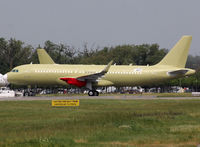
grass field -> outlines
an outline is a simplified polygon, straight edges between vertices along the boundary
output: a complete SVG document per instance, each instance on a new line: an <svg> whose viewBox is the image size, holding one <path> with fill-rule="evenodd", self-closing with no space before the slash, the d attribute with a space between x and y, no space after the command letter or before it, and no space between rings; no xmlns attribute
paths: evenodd
<svg viewBox="0 0 200 147"><path fill-rule="evenodd" d="M80 107L51 107L51 101L0 101L0 146L11 147L39 147L67 146L71 147L75 146L82 147L121 147L142 146L149 147L153 146L158 147L167 147L171 146L178 147L192 147L200 144L200 100L80 100Z"/></svg>

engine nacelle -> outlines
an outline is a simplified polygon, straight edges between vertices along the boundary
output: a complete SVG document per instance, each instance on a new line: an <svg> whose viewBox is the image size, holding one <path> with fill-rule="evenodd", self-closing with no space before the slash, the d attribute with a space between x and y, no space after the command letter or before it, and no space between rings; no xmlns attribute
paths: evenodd
<svg viewBox="0 0 200 147"><path fill-rule="evenodd" d="M66 82L71 85L74 85L78 87L83 87L87 84L85 83L87 82L78 80L75 78L60 78L60 80L62 80Z"/></svg>

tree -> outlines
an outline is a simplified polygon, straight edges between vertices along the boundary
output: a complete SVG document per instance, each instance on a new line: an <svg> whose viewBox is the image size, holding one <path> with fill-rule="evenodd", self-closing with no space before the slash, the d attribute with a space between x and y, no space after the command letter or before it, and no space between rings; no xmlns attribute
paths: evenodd
<svg viewBox="0 0 200 147"><path fill-rule="evenodd" d="M7 45L8 43L4 38L0 38L0 73L4 73L3 74L7 72L8 71L9 71L8 67L9 69L7 62L5 62L5 50L7 49Z"/></svg>
<svg viewBox="0 0 200 147"><path fill-rule="evenodd" d="M4 68L3 74L4 73L5 73L12 69L13 67L31 62L30 59L30 58L32 54L32 46L29 45L25 46L23 42L19 40L14 39L12 38L7 41L1 37L0 42L1 58L4 63L3 62Z"/></svg>

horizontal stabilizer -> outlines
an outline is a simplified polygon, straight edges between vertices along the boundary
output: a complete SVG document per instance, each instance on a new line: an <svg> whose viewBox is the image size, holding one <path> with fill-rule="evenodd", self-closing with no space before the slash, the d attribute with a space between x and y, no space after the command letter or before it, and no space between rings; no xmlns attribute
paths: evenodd
<svg viewBox="0 0 200 147"><path fill-rule="evenodd" d="M184 75L189 71L185 69L181 70L177 70L168 72L168 74L171 76L175 76Z"/></svg>

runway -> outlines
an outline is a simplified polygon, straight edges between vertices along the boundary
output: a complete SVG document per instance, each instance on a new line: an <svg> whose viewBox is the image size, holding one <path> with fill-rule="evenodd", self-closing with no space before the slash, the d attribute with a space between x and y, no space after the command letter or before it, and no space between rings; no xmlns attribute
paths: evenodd
<svg viewBox="0 0 200 147"><path fill-rule="evenodd" d="M116 95L111 96L71 96L59 97L55 96L47 97L49 96L31 97L0 97L0 101L25 101L42 100L53 100L60 99L58 100L69 99L100 99L106 99L127 100L164 100L162 99L169 100L183 100L196 99L200 100L200 97L165 97L149 96L144 96L146 95L139 96L123 95Z"/></svg>

